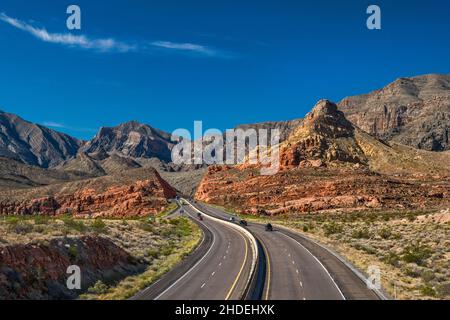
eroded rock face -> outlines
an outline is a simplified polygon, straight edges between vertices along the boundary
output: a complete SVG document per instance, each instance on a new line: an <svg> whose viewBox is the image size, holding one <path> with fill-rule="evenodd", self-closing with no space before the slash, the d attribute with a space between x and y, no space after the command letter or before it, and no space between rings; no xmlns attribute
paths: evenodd
<svg viewBox="0 0 450 320"><path fill-rule="evenodd" d="M355 140L355 132L356 128L349 122L335 104L327 100L321 100L306 117L301 125L293 131L291 135L281 147L281 165L284 167L297 167L302 163L305 165L330 162L338 161L363 164L367 163L367 159Z"/></svg>
<svg viewBox="0 0 450 320"><path fill-rule="evenodd" d="M35 244L15 245L0 247L0 299L69 299L76 298L79 294L84 292L98 280L108 283L135 273L141 272L145 269L145 265L131 256L125 251L106 238L87 236L79 238L67 238L51 240L48 244ZM67 268L72 265L78 265L81 270L81 290L69 290L66 285L68 277Z"/></svg>
<svg viewBox="0 0 450 320"><path fill-rule="evenodd" d="M312 213L320 211L374 209L382 208L389 209L407 209L431 207L450 203L450 178L444 183L440 181L434 183L430 182L424 184L398 179L394 179L371 173L365 169L321 168L296 168L282 171L272 176L260 176L257 168L241 170L237 167L226 170L210 170L199 187L196 196L198 200L225 206L230 206L237 209L242 213L255 214L266 214L273 215L287 213Z"/></svg>
<svg viewBox="0 0 450 320"><path fill-rule="evenodd" d="M92 217L102 216L107 217L142 216L158 213L164 209L168 203L167 199L173 198L177 195L172 187L160 177L156 171L153 171L153 175L148 177L148 179L131 182L120 183L120 179L111 186L107 186L102 189L96 189L95 186L100 185L99 181L106 178L99 178L92 183L86 182L81 182L77 185L59 186L62 190L56 191L49 188L41 190L37 188L36 192L44 196L29 198L19 195L12 199L0 199L0 214L11 215L30 215L34 214L57 215L62 214L85 215Z"/></svg>
<svg viewBox="0 0 450 320"><path fill-rule="evenodd" d="M105 127L101 128L96 136L84 146L80 150L87 153L105 152L114 153L133 158L150 158L154 157L166 162L171 162L171 150L174 144L171 140L171 135L158 129L155 129L147 125L141 124L135 121L131 121L120 125L116 127Z"/></svg>
<svg viewBox="0 0 450 320"><path fill-rule="evenodd" d="M363 95L346 98L339 103L339 107L350 121L363 130L376 137L388 141L393 141L416 148L432 151L439 151L450 150L449 136L450 124L450 75L426 75L412 78L401 78L382 89Z"/></svg>
<svg viewBox="0 0 450 320"><path fill-rule="evenodd" d="M259 214L307 213L325 211L375 209L413 209L429 207L438 207L449 203L450 183L450 158L444 153L434 153L398 146L392 147L372 137L349 122L335 104L322 99L307 116L303 122L280 147L280 171L272 176L260 176L260 166L246 164L234 167L224 166L210 167L196 193L197 200L233 207L244 213Z"/></svg>
<svg viewBox="0 0 450 320"><path fill-rule="evenodd" d="M19 160L27 164L46 168L54 166L74 156L77 152L83 142L67 135L30 122L26 121L15 115L0 111L0 156Z"/></svg>

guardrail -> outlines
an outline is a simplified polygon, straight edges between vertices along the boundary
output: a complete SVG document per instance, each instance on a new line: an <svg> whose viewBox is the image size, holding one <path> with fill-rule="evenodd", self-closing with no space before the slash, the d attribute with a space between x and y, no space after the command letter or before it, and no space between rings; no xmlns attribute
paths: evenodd
<svg viewBox="0 0 450 320"><path fill-rule="evenodd" d="M252 291L252 287L253 289L257 288L257 283L254 282L258 280L258 272L260 264L261 250L261 245L251 232L244 228L236 224L230 222L224 219L221 219L213 216L200 210L196 207L189 201L183 198L181 199L197 212L205 215L212 220L231 227L237 230L245 235L252 245L252 260L251 269L245 288L244 293L240 299L253 299L255 294ZM265 278L265 271L264 276Z"/></svg>

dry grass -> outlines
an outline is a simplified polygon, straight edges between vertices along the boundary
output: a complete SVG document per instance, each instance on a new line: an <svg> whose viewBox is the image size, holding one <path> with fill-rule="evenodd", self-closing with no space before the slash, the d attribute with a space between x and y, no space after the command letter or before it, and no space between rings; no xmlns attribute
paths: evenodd
<svg viewBox="0 0 450 320"><path fill-rule="evenodd" d="M201 230L193 223L186 219L172 220L177 222L177 231L185 236L177 243L170 241L158 249L154 248L147 251L147 255L151 257L149 265L147 269L144 273L135 276L131 276L126 278L113 287L108 287L98 282L90 291L90 293L82 295L81 298L86 299L115 300L128 299L157 280L163 275L177 265L183 258L194 250L200 242L202 235Z"/></svg>
<svg viewBox="0 0 450 320"><path fill-rule="evenodd" d="M165 219L152 217L126 220L116 219L103 220L99 219L74 219L69 216L61 216L56 218L41 216L2 216L0 220L0 247L9 245L46 242L52 239L64 237L77 237L90 234L103 235L128 252L134 257L146 263L148 267L144 273L126 278L118 283L112 284L97 283L81 298L90 299L127 299L156 280L178 263L184 256L192 251L198 244L202 236L201 230L192 222L185 218Z"/></svg>

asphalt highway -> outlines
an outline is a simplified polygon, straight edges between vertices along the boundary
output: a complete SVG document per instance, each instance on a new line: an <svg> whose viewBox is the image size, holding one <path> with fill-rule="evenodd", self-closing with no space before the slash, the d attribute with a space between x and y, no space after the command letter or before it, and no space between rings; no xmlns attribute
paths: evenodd
<svg viewBox="0 0 450 320"><path fill-rule="evenodd" d="M335 256L324 248L294 232L280 227L275 227L273 232L264 231L266 226L254 223L249 223L248 228L262 244L267 258L267 271L263 295L263 299L268 300L341 300L348 299L379 300L379 296L373 291L368 289L366 285L351 269ZM216 217L228 220L232 216L220 209L203 204L194 204L202 210Z"/></svg>
<svg viewBox="0 0 450 320"><path fill-rule="evenodd" d="M241 299L247 287L253 263L253 248L249 238L235 227L226 222L216 220L202 214L203 220L199 219L195 210L188 206L183 206L184 213L196 222L202 229L204 236L202 242L196 250L177 266L166 274L158 281L136 295L133 299L148 300L234 300Z"/></svg>

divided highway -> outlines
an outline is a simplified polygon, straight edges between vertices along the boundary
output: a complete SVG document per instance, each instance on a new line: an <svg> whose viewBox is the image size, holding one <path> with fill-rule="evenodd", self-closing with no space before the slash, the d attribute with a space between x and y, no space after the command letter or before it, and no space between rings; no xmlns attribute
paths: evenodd
<svg viewBox="0 0 450 320"><path fill-rule="evenodd" d="M245 228L229 221L231 215L215 207L197 203L189 203L183 206L184 212L201 227L204 237L198 248L182 262L158 281L136 295L133 299L190 300L235 300L255 297L267 300L371 300L387 299L382 292L368 289L362 275L339 257L321 245L291 230L281 227L276 227L273 232L267 232L264 225L251 223ZM204 218L200 222L198 213Z"/></svg>
<svg viewBox="0 0 450 320"><path fill-rule="evenodd" d="M283 228L277 228L272 232L265 231L265 226L250 222L248 228L262 244L266 257L266 276L263 295L263 299L268 300L343 300L347 299L378 300L384 297L378 293L368 289L364 281L347 265L325 248L303 237L299 234ZM217 208L203 204L195 204L202 210L213 216L227 220L233 216Z"/></svg>
<svg viewBox="0 0 450 320"><path fill-rule="evenodd" d="M203 221L198 218L196 210L189 206L183 206L184 214L190 216L201 228L204 234L202 242L196 250L180 264L166 274L158 281L151 286L138 293L133 299L142 300L236 300L243 298L255 265L256 256L254 239L244 228L202 214Z"/></svg>

